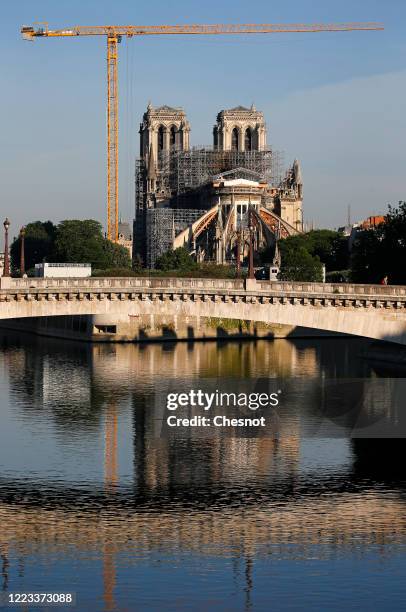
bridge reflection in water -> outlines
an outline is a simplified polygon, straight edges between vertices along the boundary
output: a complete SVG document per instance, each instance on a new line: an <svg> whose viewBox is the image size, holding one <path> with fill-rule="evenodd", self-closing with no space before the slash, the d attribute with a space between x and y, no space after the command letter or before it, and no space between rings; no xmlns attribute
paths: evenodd
<svg viewBox="0 0 406 612"><path fill-rule="evenodd" d="M369 377L377 375L366 361L358 358L364 343L332 340L262 342L237 344L115 345L90 347L35 339L24 341L9 335L0 354L3 389L8 383L10 400L5 410L10 432L34 434L30 449L26 449L28 471L19 467L4 438L0 455L3 469L0 481L0 510L3 589L10 589L21 583L18 574L31 574L33 559L71 560L83 555L102 560L103 610L128 609L135 594L130 588L127 601L120 592L120 572L125 559L128 567L141 566L149 559L170 558L179 564L187 553L198 557L202 566L213 557L232 561L237 582L243 566L240 608L250 609L256 588L254 569L264 559L295 560L324 559L351 554L370 556L372 549L382 560L402 549L406 542L406 527L404 478L399 472L403 450L398 443L375 440L306 440L302 428L310 413L305 398L283 414L271 436L255 431L250 437L214 435L206 439L187 431L174 437L156 437L153 390L163 378L193 384L201 378L276 377ZM67 465L46 464L50 453ZM95 597L94 585L78 598Z"/></svg>

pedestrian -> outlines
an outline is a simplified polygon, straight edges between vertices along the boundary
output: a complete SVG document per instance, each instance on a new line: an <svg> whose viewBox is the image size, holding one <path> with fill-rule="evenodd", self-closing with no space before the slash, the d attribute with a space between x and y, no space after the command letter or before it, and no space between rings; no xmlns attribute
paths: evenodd
<svg viewBox="0 0 406 612"><path fill-rule="evenodd" d="M388 285L388 277L389 276L385 275L380 282L381 285Z"/></svg>

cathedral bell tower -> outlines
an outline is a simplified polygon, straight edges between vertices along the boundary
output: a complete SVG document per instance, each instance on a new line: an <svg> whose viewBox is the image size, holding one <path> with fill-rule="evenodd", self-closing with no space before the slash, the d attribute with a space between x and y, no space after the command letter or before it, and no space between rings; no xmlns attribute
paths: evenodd
<svg viewBox="0 0 406 612"><path fill-rule="evenodd" d="M140 156L148 160L152 147L155 163L159 163L159 156L161 152L167 152L179 150L189 150L189 145L190 125L186 117L184 110L180 108L174 108L166 105L156 108L149 104L146 111L143 116L143 120L140 125Z"/></svg>
<svg viewBox="0 0 406 612"><path fill-rule="evenodd" d="M251 108L240 106L227 110L222 110L217 117L217 122L213 129L213 142L215 150L228 151L262 151L266 149L266 128L263 113L259 111L252 104Z"/></svg>

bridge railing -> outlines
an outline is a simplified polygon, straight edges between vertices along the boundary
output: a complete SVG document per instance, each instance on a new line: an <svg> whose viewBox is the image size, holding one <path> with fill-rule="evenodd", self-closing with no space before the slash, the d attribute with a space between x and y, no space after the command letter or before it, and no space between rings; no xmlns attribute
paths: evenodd
<svg viewBox="0 0 406 612"><path fill-rule="evenodd" d="M300 282L278 281L257 281L257 285L259 289L264 291L291 292L313 293L337 295L338 294L353 295L383 295L406 296L406 286L366 284L344 283L324 283Z"/></svg>
<svg viewBox="0 0 406 612"><path fill-rule="evenodd" d="M241 279L220 279L198 278L179 278L157 277L92 277L88 278L37 278L11 279L11 283L10 287L26 289L33 288L85 288L91 288L95 289L100 288L162 288L195 289L199 288L204 289L217 289L221 290L244 289L244 281Z"/></svg>
<svg viewBox="0 0 406 612"><path fill-rule="evenodd" d="M40 278L8 279L7 289L45 289L49 288L72 289L78 288L99 289L105 288L140 289L159 289L190 290L194 289L228 291L245 289L245 283L243 279L178 278L158 277L92 277L90 278ZM253 285L251 280L250 291L285 293L293 292L307 294L340 295L369 295L406 296L406 286L391 286L368 284L295 282L283 281L256 281Z"/></svg>

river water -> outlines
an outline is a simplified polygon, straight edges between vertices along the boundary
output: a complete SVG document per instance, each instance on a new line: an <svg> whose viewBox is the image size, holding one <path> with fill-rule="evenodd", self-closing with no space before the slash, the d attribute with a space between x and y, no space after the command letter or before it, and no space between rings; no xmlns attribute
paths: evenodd
<svg viewBox="0 0 406 612"><path fill-rule="evenodd" d="M380 418L392 418L389 392L394 381L403 382L403 374L364 359L366 343L357 339L321 339L218 343L119 345L88 345L7 333L0 336L0 584L3 599L15 592L76 593L75 611L184 611L188 610L239 611L404 610L406 594L406 507L403 440L356 438L321 428L319 424L333 421L314 407L309 382L326 391L325 381L343 383L340 402L354 394L350 381L378 383L372 399L383 389ZM184 426L173 432L164 427L161 391L202 387L210 380L228 386L252 385L266 378L291 394L267 428L217 428L208 435ZM26 605L23 610L48 609Z"/></svg>

